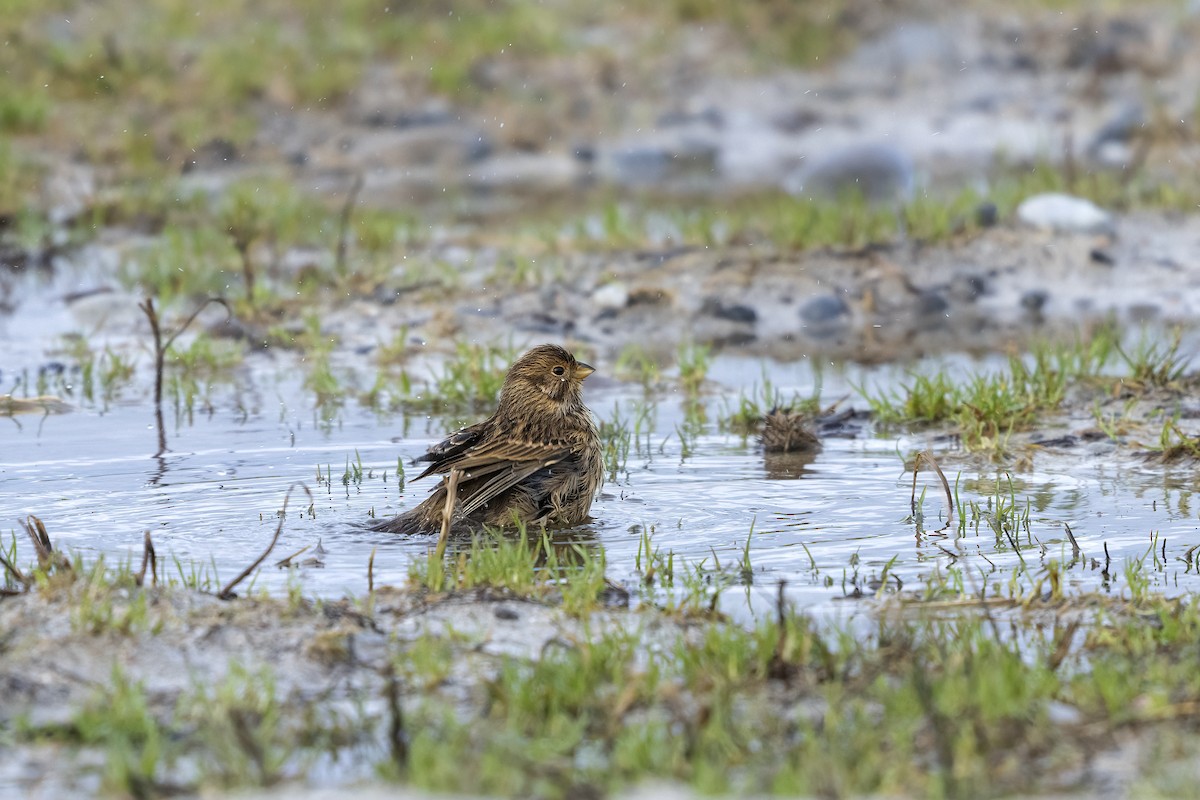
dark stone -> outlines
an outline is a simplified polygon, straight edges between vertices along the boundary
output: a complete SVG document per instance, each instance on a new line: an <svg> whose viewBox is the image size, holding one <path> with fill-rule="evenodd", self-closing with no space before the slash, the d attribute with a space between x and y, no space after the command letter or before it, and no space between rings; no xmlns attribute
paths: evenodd
<svg viewBox="0 0 1200 800"><path fill-rule="evenodd" d="M1146 115L1140 104L1128 104L1123 108L1097 131L1085 151L1090 157L1095 157L1102 147L1110 143L1125 144L1133 140L1146 126Z"/></svg>
<svg viewBox="0 0 1200 800"><path fill-rule="evenodd" d="M788 133L797 133L814 126L823 120L822 115L810 109L804 108L799 108L779 115L773 121L774 126L780 131Z"/></svg>
<svg viewBox="0 0 1200 800"><path fill-rule="evenodd" d="M799 312L805 334L814 339L829 339L843 331L849 319L850 309L842 297L830 294L811 298L801 305Z"/></svg>
<svg viewBox="0 0 1200 800"><path fill-rule="evenodd" d="M575 329L575 320L564 320L543 312L535 312L530 314L526 322L521 325L521 329L535 331L540 333L561 334L568 334Z"/></svg>
<svg viewBox="0 0 1200 800"><path fill-rule="evenodd" d="M972 274L957 275L952 281L950 290L951 294L956 300L969 303L974 302L980 297L987 293L987 281L983 276Z"/></svg>
<svg viewBox="0 0 1200 800"><path fill-rule="evenodd" d="M717 318L744 324L754 324L757 320L757 312L751 307L740 304L734 304L726 305L717 298L709 297L703 304L701 312Z"/></svg>
<svg viewBox="0 0 1200 800"><path fill-rule="evenodd" d="M383 286L379 286L373 291L371 296L373 301L383 306L390 306L395 304L401 292L393 288Z"/></svg>
<svg viewBox="0 0 1200 800"><path fill-rule="evenodd" d="M502 620L513 621L520 619L518 612L507 606L497 606L494 612L495 617Z"/></svg>
<svg viewBox="0 0 1200 800"><path fill-rule="evenodd" d="M1014 55L1009 63L1009 68L1014 71L1023 71L1034 72L1038 71L1038 62L1029 53L1018 53Z"/></svg>
<svg viewBox="0 0 1200 800"><path fill-rule="evenodd" d="M811 325L826 325L848 315L850 310L843 298L837 295L821 295L810 299L801 306L799 312L800 318L805 322Z"/></svg>
<svg viewBox="0 0 1200 800"><path fill-rule="evenodd" d="M1020 305L1029 312L1036 314L1041 313L1048 299L1048 293L1044 290L1029 290L1020 298Z"/></svg>
<svg viewBox="0 0 1200 800"><path fill-rule="evenodd" d="M977 206L975 211L976 223L981 227L987 228L995 226L998 221L998 210L996 205L989 201L985 201Z"/></svg>
<svg viewBox="0 0 1200 800"><path fill-rule="evenodd" d="M481 135L473 138L467 147L465 156L467 163L476 163L485 159L492 155L494 148L493 144L490 139Z"/></svg>
<svg viewBox="0 0 1200 800"><path fill-rule="evenodd" d="M926 315L943 315L949 308L949 304L947 300L936 292L928 291L918 295L914 304L914 311L919 314Z"/></svg>
<svg viewBox="0 0 1200 800"><path fill-rule="evenodd" d="M1114 266L1116 262L1114 257L1107 251L1097 248L1090 251L1089 256L1092 262L1107 266Z"/></svg>

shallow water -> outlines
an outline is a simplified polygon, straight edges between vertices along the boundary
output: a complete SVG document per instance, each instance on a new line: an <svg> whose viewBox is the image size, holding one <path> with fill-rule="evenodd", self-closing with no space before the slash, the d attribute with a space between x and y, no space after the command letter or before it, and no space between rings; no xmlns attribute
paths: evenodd
<svg viewBox="0 0 1200 800"><path fill-rule="evenodd" d="M610 579L631 589L639 585L638 559L645 532L660 553L674 552L677 577L692 569L725 586L720 607L737 616L771 613L780 580L794 604L821 615L853 614L860 596L899 589L918 592L958 569L967 589L1004 590L1024 559L1021 586L1036 584L1049 561L1072 562L1062 523L1070 524L1085 554L1066 570L1068 587L1128 593L1122 570L1127 560L1145 558L1152 588L1174 593L1195 589L1200 582L1179 558L1200 538L1190 503L1195 484L1186 470L1171 470L1138 461L1112 463L1039 453L1031 471L1001 475L966 470L956 476L959 499L985 507L996 491L1030 509L1030 527L1010 541L981 524L932 535L947 513L934 475L922 472L920 486L927 487L922 536L909 511L912 480L902 458L930 445L921 438L865 431L855 438L830 438L812 460L765 460L753 441L719 431L714 420L764 373L758 360L718 357L711 367L712 390L704 396L708 422L681 441L687 423L680 396L667 391L654 398L648 426L593 508L594 523L562 535L604 550ZM362 527L372 513L388 516L419 501L433 484L430 479L397 487L396 464L419 455L446 430L443 419L385 417L351 402L324 421L315 412L294 370L257 356L230 383L210 389L211 412L180 416L166 409L167 452L157 457L157 435L149 399L80 402L73 413L0 419L0 518L11 528L28 513L40 516L58 546L113 559L140 559L143 531L149 530L170 574L199 572L222 584L254 560L271 538L289 486L304 483L313 494L294 493L275 549L254 583L280 593L291 584L310 596L363 595L372 549L376 584L404 582L412 559L424 558L431 541L371 532ZM814 371L804 362L766 365L782 395L811 396L818 378L826 401L854 394L851 384L890 382L900 373L892 368ZM585 397L601 419L635 419L649 401L641 388L601 379L590 381ZM297 561L319 560L289 571L273 563L307 546ZM347 466L362 460L363 478L342 483ZM750 579L740 569L749 538ZM1105 543L1112 567L1103 571ZM673 595L685 592L681 576Z"/></svg>

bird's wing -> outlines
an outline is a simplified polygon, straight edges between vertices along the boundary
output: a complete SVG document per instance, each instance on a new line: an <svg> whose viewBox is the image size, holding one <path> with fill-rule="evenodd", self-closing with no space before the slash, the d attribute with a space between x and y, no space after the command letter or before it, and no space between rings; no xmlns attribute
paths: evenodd
<svg viewBox="0 0 1200 800"><path fill-rule="evenodd" d="M446 459L431 467L431 471L448 472L455 467L464 474L459 500L461 513L468 515L541 470L560 462L571 454L571 448L563 441L534 442L507 438L464 448L453 457Z"/></svg>
<svg viewBox="0 0 1200 800"><path fill-rule="evenodd" d="M449 436L440 442L430 447L426 454L416 458L416 462L431 462L429 466L419 475L414 480L422 478L432 473L441 472L448 472L451 467L455 466L455 460L462 456L465 451L480 440L484 429L483 422L462 429Z"/></svg>

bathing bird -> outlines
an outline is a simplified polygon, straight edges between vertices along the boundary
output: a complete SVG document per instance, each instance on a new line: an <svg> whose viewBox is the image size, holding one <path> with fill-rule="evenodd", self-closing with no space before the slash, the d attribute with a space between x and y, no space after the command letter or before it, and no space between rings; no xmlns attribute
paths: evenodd
<svg viewBox="0 0 1200 800"><path fill-rule="evenodd" d="M497 409L489 418L453 433L416 460L429 463L417 479L433 474L443 476L426 499L410 510L372 526L375 530L406 534L440 533L449 507L451 533L465 533L485 526L510 527L525 525L568 527L587 521L593 499L603 483L602 447L594 418L582 400L582 383L595 370L558 345L544 344L529 350L512 365L503 383ZM455 495L448 505L447 496L452 489Z"/></svg>

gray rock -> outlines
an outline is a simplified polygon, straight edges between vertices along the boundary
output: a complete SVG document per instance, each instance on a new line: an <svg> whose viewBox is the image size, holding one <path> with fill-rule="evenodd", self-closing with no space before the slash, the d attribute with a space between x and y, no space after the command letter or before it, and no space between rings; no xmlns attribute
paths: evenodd
<svg viewBox="0 0 1200 800"><path fill-rule="evenodd" d="M815 156L802 168L785 179L784 188L790 193L798 196L834 200L858 193L870 202L889 202L911 198L915 188L915 167L909 154L892 145L885 143L867 143L850 146L827 154Z"/></svg>
<svg viewBox="0 0 1200 800"><path fill-rule="evenodd" d="M844 328L849 323L850 309L842 296L831 294L812 297L800 306L799 313L803 328L811 337L819 339L830 337Z"/></svg>
<svg viewBox="0 0 1200 800"><path fill-rule="evenodd" d="M949 302L940 294L933 291L927 291L919 294L915 299L913 309L915 313L921 316L935 316L939 318L944 318L949 308Z"/></svg>
<svg viewBox="0 0 1200 800"><path fill-rule="evenodd" d="M972 303L988 292L988 283L984 277L974 274L960 274L952 278L949 291L951 296L959 302Z"/></svg>
<svg viewBox="0 0 1200 800"><path fill-rule="evenodd" d="M726 304L716 297L707 298L702 307L702 312L720 319L738 323L749 324L755 323L758 317L757 312L751 307L741 304Z"/></svg>
<svg viewBox="0 0 1200 800"><path fill-rule="evenodd" d="M997 206L992 202L986 201L979 204L975 211L976 223L983 228L992 227L997 224L999 216Z"/></svg>
<svg viewBox="0 0 1200 800"><path fill-rule="evenodd" d="M1087 147L1087 151L1089 155L1105 144L1111 142L1127 143L1146 125L1146 114L1140 103L1130 103L1123 107L1098 130Z"/></svg>
<svg viewBox="0 0 1200 800"><path fill-rule="evenodd" d="M1048 300L1049 294L1044 290L1036 289L1025 292L1020 299L1020 305L1028 312L1034 314L1040 314Z"/></svg>
<svg viewBox="0 0 1200 800"><path fill-rule="evenodd" d="M1127 164L1134 156L1134 140L1145 127L1147 122L1144 108L1138 103L1130 103L1124 107L1098 130L1086 147L1085 154L1090 159L1104 164L1116 166Z"/></svg>
<svg viewBox="0 0 1200 800"><path fill-rule="evenodd" d="M1110 234L1115 233L1115 222L1111 214L1085 199L1059 193L1046 193L1027 198L1017 208L1017 217L1021 222L1031 227L1063 233Z"/></svg>

